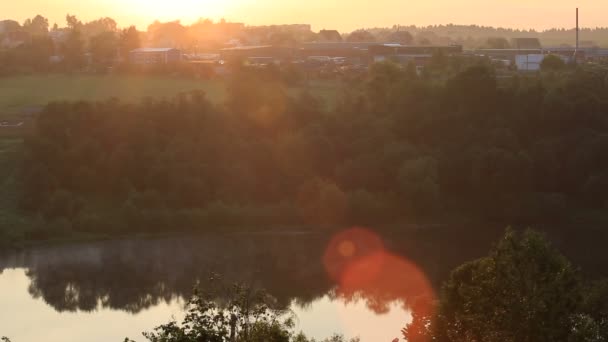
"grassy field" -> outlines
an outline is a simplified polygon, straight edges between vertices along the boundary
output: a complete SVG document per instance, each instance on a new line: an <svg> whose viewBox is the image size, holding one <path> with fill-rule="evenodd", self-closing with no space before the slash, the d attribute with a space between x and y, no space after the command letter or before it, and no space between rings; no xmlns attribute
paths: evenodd
<svg viewBox="0 0 608 342"><path fill-rule="evenodd" d="M211 102L220 103L224 101L226 94L225 82L220 80L200 80L159 76L105 75L74 75L52 74L50 75L37 75L0 78L0 116L7 117L43 106L52 101L73 100L105 100L111 98L117 98L126 102L138 102L145 97L160 98L173 96L178 93L195 90L205 91ZM338 82L330 81L312 81L307 87L312 94L320 99L328 105L333 104L338 90ZM303 87L289 89L290 94L297 94Z"/></svg>
<svg viewBox="0 0 608 342"><path fill-rule="evenodd" d="M28 108L42 106L52 101L71 100L103 100L114 97L127 102L137 102L146 97L160 98L173 96L177 93L194 90L204 90L213 102L221 102L225 95L225 88L222 81L199 80L167 77L109 75L105 76L91 75L34 75L0 78L0 114L8 115L18 113Z"/></svg>

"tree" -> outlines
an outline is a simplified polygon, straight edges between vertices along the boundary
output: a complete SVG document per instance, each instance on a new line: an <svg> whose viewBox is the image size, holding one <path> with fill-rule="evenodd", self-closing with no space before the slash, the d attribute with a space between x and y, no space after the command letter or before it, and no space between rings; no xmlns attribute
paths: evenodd
<svg viewBox="0 0 608 342"><path fill-rule="evenodd" d="M453 271L448 281L443 285L441 298L436 316L432 320L425 333L428 341L527 341L570 341L573 335L576 318L582 311L581 304L583 299L581 281L573 266L538 233L529 230L520 235L509 229L506 234L488 256L463 265ZM420 325L421 320L429 321L429 317L422 317L405 329L406 340L414 331L418 337L420 332L412 328Z"/></svg>
<svg viewBox="0 0 608 342"><path fill-rule="evenodd" d="M40 15L38 15L32 19L27 19L23 25L23 29L34 36L40 36L47 35L49 31L49 23L48 19Z"/></svg>
<svg viewBox="0 0 608 342"><path fill-rule="evenodd" d="M28 51L26 58L30 65L36 68L42 68L46 67L49 63L49 59L54 53L55 47L54 43L50 37L46 36L34 36L31 41L26 47Z"/></svg>
<svg viewBox="0 0 608 342"><path fill-rule="evenodd" d="M486 42L485 47L491 49L506 49L510 48L510 44L508 40L506 38L502 37L489 37Z"/></svg>
<svg viewBox="0 0 608 342"><path fill-rule="evenodd" d="M130 51L137 49L141 46L139 33L134 25L129 27L128 29L123 29L120 35L120 53L124 60L129 60L129 55Z"/></svg>
<svg viewBox="0 0 608 342"><path fill-rule="evenodd" d="M358 30L353 32L349 35L348 36L346 40L349 42L372 42L376 41L376 40L373 34L368 31L364 30Z"/></svg>
<svg viewBox="0 0 608 342"><path fill-rule="evenodd" d="M545 56L542 62L541 63L541 70L544 71L558 71L562 70L566 67L566 63L564 62L562 58L556 55L551 54L546 56Z"/></svg>
<svg viewBox="0 0 608 342"><path fill-rule="evenodd" d="M115 33L118 31L116 22L114 19L107 17L102 18L88 22L82 26L82 32L85 38L90 38L101 34L106 32L110 32Z"/></svg>
<svg viewBox="0 0 608 342"><path fill-rule="evenodd" d="M439 39L436 33L432 31L421 31L416 35L416 39L420 45L429 45L436 44L438 39Z"/></svg>
<svg viewBox="0 0 608 342"><path fill-rule="evenodd" d="M90 50L94 63L99 64L106 65L111 64L112 60L118 55L118 39L114 32L106 31L95 36L91 38L90 43Z"/></svg>
<svg viewBox="0 0 608 342"><path fill-rule="evenodd" d="M398 175L398 182L401 193L408 204L418 212L426 212L431 211L439 207L440 195L440 188L438 184L438 170L437 161L431 157L424 157L403 162Z"/></svg>
<svg viewBox="0 0 608 342"><path fill-rule="evenodd" d="M68 28L69 29L73 31L76 30L82 30L83 24L80 20L79 21L75 15L66 14L66 20Z"/></svg>
<svg viewBox="0 0 608 342"><path fill-rule="evenodd" d="M409 45L413 43L414 41L414 37L407 31L396 31L389 34L388 39L390 42L397 43L405 45Z"/></svg>
<svg viewBox="0 0 608 342"><path fill-rule="evenodd" d="M298 196L298 206L306 219L315 223L326 224L333 224L340 223L344 218L348 203L348 199L345 193L334 183L318 179L314 179L303 184L300 188Z"/></svg>
<svg viewBox="0 0 608 342"><path fill-rule="evenodd" d="M228 287L223 287L217 279L212 279L212 290L204 291L197 288L188 303L188 311L181 325L174 321L157 327L154 332L143 333L150 342L196 342L200 341L213 342L235 341L244 342L289 342L292 336L293 320L290 318L284 319L285 312L272 307L273 300L264 291L256 290L238 284ZM218 297L222 295L227 295L227 299L224 304L218 304Z"/></svg>
<svg viewBox="0 0 608 342"><path fill-rule="evenodd" d="M15 32L20 30L21 29L21 25L16 21L12 20L4 20L3 22L2 20L3 26L3 31L6 33L11 32Z"/></svg>
<svg viewBox="0 0 608 342"><path fill-rule="evenodd" d="M497 90L497 82L494 70L484 65L474 65L464 70L456 75L448 81L446 87L448 100L451 105L464 111L469 115L487 111L488 108L495 105Z"/></svg>
<svg viewBox="0 0 608 342"><path fill-rule="evenodd" d="M318 39L321 41L330 42L342 42L343 38L337 30L321 30L318 35Z"/></svg>
<svg viewBox="0 0 608 342"><path fill-rule="evenodd" d="M180 21L175 21L163 23L156 21L148 27L148 35L149 39L155 46L170 47L181 47L188 46L190 42L190 38L186 27L182 25Z"/></svg>
<svg viewBox="0 0 608 342"><path fill-rule="evenodd" d="M62 46L62 50L64 58L64 62L68 68L76 69L80 68L84 65L85 61L84 56L84 42L82 38L81 32L77 29L71 29L67 36L66 40Z"/></svg>

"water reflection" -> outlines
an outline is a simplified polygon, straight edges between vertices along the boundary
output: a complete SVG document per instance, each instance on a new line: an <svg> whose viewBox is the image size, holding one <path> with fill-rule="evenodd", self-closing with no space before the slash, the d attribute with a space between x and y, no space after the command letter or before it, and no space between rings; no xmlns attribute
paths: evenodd
<svg viewBox="0 0 608 342"><path fill-rule="evenodd" d="M422 314L430 314L435 298L435 292L425 273L411 260L405 255L397 255L387 249L379 235L369 229L361 228L352 228L336 234L331 240L326 248L323 259L326 271L337 286L336 291L337 297L348 303L362 299L366 300L369 309L379 314L389 312L389 305L400 300L405 310L414 307Z"/></svg>
<svg viewBox="0 0 608 342"><path fill-rule="evenodd" d="M269 236L261 238L214 237L180 238L157 240L132 240L40 249L21 253L4 259L0 269L18 267L27 269L27 275L31 281L27 291L35 298L41 298L59 312L90 311L100 308L106 308L136 313L163 302L168 303L177 298L186 298L191 294L193 285L198 280L205 280L213 272L222 274L225 279L264 288L276 297L282 307L288 307L293 300L304 304L319 298L331 290L332 284L326 276L319 260L324 240L320 238L309 238L303 239Z"/></svg>
<svg viewBox="0 0 608 342"><path fill-rule="evenodd" d="M38 341L57 326L77 325L97 329L101 322L112 326L120 340L125 336L138 337L140 332L165 322L173 315L179 315L185 298L189 297L196 280L206 280L212 271L221 274L224 279L263 288L276 297L280 306L294 310L304 331L318 338L333 332L372 337L376 340L392 340L409 319L408 309L429 310L439 284L455 266L484 254L503 232L503 228L479 230L476 234L463 234L463 230L451 227L444 229L413 230L409 233L379 235L365 229L351 229L333 236L318 234L242 234L153 239L136 239L36 248L0 257L0 334L11 334L15 341ZM607 234L581 235L575 229L552 235L556 245L585 270L604 276L608 263L602 248L608 240ZM30 318L41 322L35 339L27 326ZM68 338L50 340L79 341L74 330ZM100 332L101 341L113 340ZM365 327L372 327L374 331L364 331Z"/></svg>

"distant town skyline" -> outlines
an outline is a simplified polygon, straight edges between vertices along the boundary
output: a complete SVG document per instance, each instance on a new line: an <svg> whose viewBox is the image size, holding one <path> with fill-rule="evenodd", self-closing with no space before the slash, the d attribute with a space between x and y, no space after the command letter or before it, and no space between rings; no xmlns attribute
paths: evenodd
<svg viewBox="0 0 608 342"><path fill-rule="evenodd" d="M577 6L581 8L581 27L608 27L605 15L608 11L608 1L596 0L567 2L560 0L490 0L441 0L419 1L397 0L379 0L372 2L365 0L309 0L304 2L293 0L178 0L169 1L149 0L49 0L22 0L17 2L6 1L0 7L0 19L12 19L22 22L27 18L40 14L48 18L52 26L55 22L64 27L66 13L74 14L85 22L102 17L113 17L121 27L135 25L142 31L155 20L166 21L179 20L187 24L202 18L209 18L216 21L223 18L233 22L243 22L250 25L295 24L310 24L314 30L333 29L346 32L361 28L378 27L390 27L394 25L414 25L421 26L445 24L458 24L541 30L553 28L571 28L575 26L574 13Z"/></svg>

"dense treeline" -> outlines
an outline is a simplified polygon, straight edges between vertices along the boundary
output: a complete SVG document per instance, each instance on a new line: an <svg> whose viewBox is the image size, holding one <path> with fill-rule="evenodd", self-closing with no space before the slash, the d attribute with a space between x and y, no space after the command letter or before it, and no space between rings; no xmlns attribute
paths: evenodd
<svg viewBox="0 0 608 342"><path fill-rule="evenodd" d="M468 217L511 222L562 221L584 211L605 212L608 186L608 117L608 72L603 69L583 69L498 80L490 67L479 65L465 68L444 82L389 64L375 64L365 82L347 84L339 102L330 110L306 93L290 97L280 79L262 71L242 71L233 78L225 106L212 106L202 93L183 94L173 99L149 99L136 106L111 100L103 103L51 103L38 118L36 132L26 140L26 155L22 171L24 186L23 207L62 227L100 231L130 229L149 230L217 224L283 224L294 223L339 224L345 223L368 224L441 217L455 213Z"/></svg>
<svg viewBox="0 0 608 342"><path fill-rule="evenodd" d="M576 32L574 27L570 28L556 28L538 31L534 30L517 29L471 25L462 25L449 24L443 25L416 26L412 25L397 25L390 28L375 28L367 30L381 42L389 34L397 29L401 32L409 32L414 38L411 42L427 44L460 44L467 48L497 47L487 43L492 39L499 38L507 40L507 46L499 48L508 47L508 40L515 38L529 37L538 38L545 47L552 46L568 46L572 47L575 43ZM582 28L580 32L581 44L586 47L604 46L608 43L607 39L608 28L602 27Z"/></svg>

